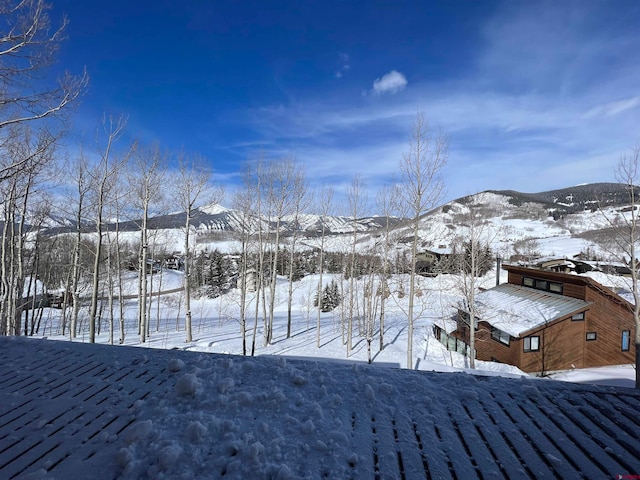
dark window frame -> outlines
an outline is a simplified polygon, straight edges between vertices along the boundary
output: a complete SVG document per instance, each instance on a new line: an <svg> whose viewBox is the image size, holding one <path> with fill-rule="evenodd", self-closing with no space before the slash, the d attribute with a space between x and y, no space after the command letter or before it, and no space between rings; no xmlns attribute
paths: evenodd
<svg viewBox="0 0 640 480"><path fill-rule="evenodd" d="M491 338L495 341L499 342L501 344L506 346L510 346L510 340L511 336L508 333L501 330L495 327L491 326ZM505 338L506 336L506 340L505 342Z"/></svg>
<svg viewBox="0 0 640 480"><path fill-rule="evenodd" d="M622 332L622 336L621 349L623 352L630 351L631 339L631 331L629 330L623 330ZM625 346L625 342L626 344L626 349Z"/></svg>
<svg viewBox="0 0 640 480"><path fill-rule="evenodd" d="M597 332L593 331L589 332L586 332L586 336L585 337L586 341L597 341Z"/></svg>
<svg viewBox="0 0 640 480"><path fill-rule="evenodd" d="M528 336L523 338L523 352L526 353L532 352L536 352L540 350L540 336L538 335L531 335L533 336ZM537 342L536 348L532 348L531 344L533 339L536 339L536 344ZM528 349L527 347L527 342L529 345Z"/></svg>
<svg viewBox="0 0 640 480"><path fill-rule="evenodd" d="M539 279L534 277L526 277L522 276L522 285L531 288L561 295L563 295L564 287L563 283L550 281L550 280Z"/></svg>
<svg viewBox="0 0 640 480"><path fill-rule="evenodd" d="M586 316L586 312L583 311L573 315L572 314L571 321L584 321Z"/></svg>

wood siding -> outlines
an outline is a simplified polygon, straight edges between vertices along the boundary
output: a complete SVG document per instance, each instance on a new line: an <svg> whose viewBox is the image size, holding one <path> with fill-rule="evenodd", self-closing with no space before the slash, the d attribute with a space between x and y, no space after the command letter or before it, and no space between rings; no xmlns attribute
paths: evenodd
<svg viewBox="0 0 640 480"><path fill-rule="evenodd" d="M584 368L584 337L585 321L573 321L568 317L528 333L526 336L539 336L539 350L532 352L524 352L524 337L518 339L519 361L517 365L524 371L544 373L552 371L574 368Z"/></svg>
<svg viewBox="0 0 640 480"><path fill-rule="evenodd" d="M572 321L570 316L522 333L520 338L511 337L509 347L491 338L491 326L485 322L480 321L476 347L478 360L495 360L517 366L525 372L545 372L575 368L583 368L635 363L635 349L634 340L635 330L633 316L626 301L590 279L580 276L519 267L505 266L508 273L508 283L522 285L523 276L563 283L563 296L580 299L591 303L582 321ZM540 336L540 350L535 352L524 352L523 336ZM630 330L630 350L622 352L622 330ZM595 332L597 336L596 340L586 341L586 332ZM468 332L457 331L460 338L468 340Z"/></svg>
<svg viewBox="0 0 640 480"><path fill-rule="evenodd" d="M632 340L635 330L633 316L626 306L612 300L596 290L589 289L587 295L587 301L593 302L586 319L586 332L596 332L598 338L594 341L585 341L585 351L584 364L590 366L600 366L635 363L635 348L631 339L630 351L622 352L622 330L630 330Z"/></svg>

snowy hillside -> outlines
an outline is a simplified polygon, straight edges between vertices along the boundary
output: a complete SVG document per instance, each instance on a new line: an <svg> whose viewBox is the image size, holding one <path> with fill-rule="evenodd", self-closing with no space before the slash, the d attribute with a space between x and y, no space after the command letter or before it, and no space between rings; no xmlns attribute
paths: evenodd
<svg viewBox="0 0 640 480"><path fill-rule="evenodd" d="M625 202L624 190L619 184L594 184L532 194L509 191L487 191L452 201L433 210L421 218L419 249L449 248L456 238L468 238L470 229L481 225L495 253L507 258L514 254L518 244L533 240L540 255L574 255L589 249L593 251L598 249L595 241L599 232L608 227L607 219L596 208L601 206L610 218L623 214ZM318 248L319 236L324 224L327 251L344 251L352 240L353 227L358 231L358 250L364 254L380 244L387 226L392 246L387 255L407 252L412 234L406 219L394 217L366 217L355 220L344 216L322 216L303 212L298 218L286 217L281 220L282 241L286 244L294 230L298 233L300 248ZM257 231L256 218L243 218L241 212L213 203L195 210L192 223L195 233L193 240L200 248L217 249L229 252L239 251L239 243L234 243L246 222L255 223L248 230ZM149 226L154 232L151 242L169 251L183 251L185 214L180 212L151 218ZM132 242L136 241L139 222L131 221L120 223L120 231ZM68 231L72 227L62 227L63 220L57 218L49 232L53 234ZM262 230L274 229L275 225L261 218ZM90 237L92 228L88 226L84 229Z"/></svg>

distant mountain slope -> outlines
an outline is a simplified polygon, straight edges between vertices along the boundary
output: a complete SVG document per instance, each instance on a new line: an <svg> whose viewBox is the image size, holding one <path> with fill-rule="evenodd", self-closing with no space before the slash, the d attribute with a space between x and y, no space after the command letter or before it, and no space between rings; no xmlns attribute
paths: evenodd
<svg viewBox="0 0 640 480"><path fill-rule="evenodd" d="M494 225L499 232L494 243L499 243L506 249L516 242L532 238L536 239L556 237L576 238L587 233L605 228L602 216L594 213L600 206L613 207L628 205L628 191L624 185L612 183L598 183L536 193L524 193L511 190L489 190L457 199L432 210L422 217L419 233L421 239L419 248L424 249L450 245L454 238L468 236L469 205L474 203L474 215ZM353 232L354 220L344 216L322 216L302 213L295 222L292 218L284 218L281 224L281 234L285 238L295 231L309 240L309 245L315 245L313 238L318 236L324 226L325 234L335 237L336 248L347 240L340 237ZM242 214L238 211L213 204L194 210L192 224L196 229L202 241L214 243L219 240L226 239L242 229ZM355 224L361 235L359 244L362 249L380 242L380 231L387 223L392 228L397 250L406 250L412 236L407 219L372 216L358 219ZM186 217L184 211L152 217L149 221L149 228L159 230L175 230L184 228ZM58 218L50 225L57 225L48 232L52 234L73 231L74 223ZM140 221L120 222L120 232L131 232L139 230ZM89 232L93 231L92 225L85 225L84 231ZM262 217L263 227L267 227L268 220ZM273 222L269 227L275 229Z"/></svg>
<svg viewBox="0 0 640 480"><path fill-rule="evenodd" d="M564 213L573 213L581 211L597 209L599 205L606 206L614 206L628 204L629 195L626 185L615 183L595 183L536 193L524 193L511 190L498 191L488 190L490 192L510 197L510 203L516 206L529 202L539 203L549 209L556 209Z"/></svg>
<svg viewBox="0 0 640 480"><path fill-rule="evenodd" d="M470 238L472 225L482 225L483 234L494 250L504 256L514 254L514 247L528 240L536 240L541 252L548 255L564 252L576 254L585 249L597 246L594 241L598 232L604 232L609 226L606 219L598 210L602 208L624 211L629 202L628 190L624 185L612 183L598 183L536 193L524 193L511 190L498 191L490 190L456 199L430 211L421 218L418 249L426 250L445 251L461 239ZM393 233L396 244L393 250L406 253L414 236L408 223L398 224ZM377 241L375 232L361 242L372 245Z"/></svg>

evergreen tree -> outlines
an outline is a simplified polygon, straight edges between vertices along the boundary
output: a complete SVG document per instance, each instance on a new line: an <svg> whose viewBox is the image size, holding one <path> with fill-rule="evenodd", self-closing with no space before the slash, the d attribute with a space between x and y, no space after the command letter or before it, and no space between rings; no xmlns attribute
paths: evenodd
<svg viewBox="0 0 640 480"><path fill-rule="evenodd" d="M342 300L341 296L339 292L337 281L333 280L325 286L322 292L321 304L320 304L322 312L329 312L334 310L338 306L339 306ZM318 306L318 298L317 293L314 299L314 306Z"/></svg>

